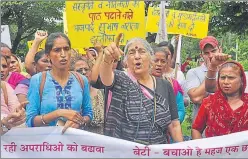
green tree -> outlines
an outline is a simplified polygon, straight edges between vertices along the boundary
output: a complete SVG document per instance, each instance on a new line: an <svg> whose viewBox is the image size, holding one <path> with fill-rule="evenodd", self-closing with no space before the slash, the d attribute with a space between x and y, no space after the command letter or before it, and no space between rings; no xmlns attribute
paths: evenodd
<svg viewBox="0 0 248 159"><path fill-rule="evenodd" d="M32 39L35 32L39 29L47 30L49 32L59 31L63 31L62 25L58 23L62 22L64 2L54 1L56 2L48 1L38 1L36 2L28 1L10 2L6 1L1 3L1 21L2 25L9 25L11 34L12 46L12 51L17 54L20 53L18 49L23 49L23 44L28 40Z"/></svg>

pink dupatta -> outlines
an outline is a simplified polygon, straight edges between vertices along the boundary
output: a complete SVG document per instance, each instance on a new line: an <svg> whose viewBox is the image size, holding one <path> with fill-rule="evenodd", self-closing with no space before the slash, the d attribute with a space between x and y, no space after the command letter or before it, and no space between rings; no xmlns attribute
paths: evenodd
<svg viewBox="0 0 248 159"><path fill-rule="evenodd" d="M16 87L20 82L21 81L27 78L24 77L24 76L19 73L15 72L10 72L10 74L7 81L11 86L14 90Z"/></svg>

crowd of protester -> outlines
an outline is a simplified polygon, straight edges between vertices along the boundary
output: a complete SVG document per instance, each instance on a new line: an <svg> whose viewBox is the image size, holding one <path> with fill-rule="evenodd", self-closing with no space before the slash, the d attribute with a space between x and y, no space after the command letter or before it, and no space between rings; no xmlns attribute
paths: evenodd
<svg viewBox="0 0 248 159"><path fill-rule="evenodd" d="M186 108L191 101L193 103L192 126L192 139L218 136L248 130L248 95L246 74L241 64L236 61L229 60L231 56L224 54L216 38L209 36L202 39L199 44L201 61L198 67L190 69L185 76L180 70L175 69L175 48L167 40L152 47L145 39L139 38L130 39L125 46L124 50L120 49L119 42L123 34L118 35L115 42L105 46L96 41L93 47L85 49L85 54L79 53L71 47L71 43L68 37L62 33L52 33L48 36L46 31L36 31L34 41L25 58L24 65L5 43L1 43L1 135L13 128L20 127L63 126L62 134L69 128L76 128L95 133L144 144L165 144L185 141L189 139L184 137L181 125L185 122ZM39 45L46 38L45 50L38 51Z"/></svg>

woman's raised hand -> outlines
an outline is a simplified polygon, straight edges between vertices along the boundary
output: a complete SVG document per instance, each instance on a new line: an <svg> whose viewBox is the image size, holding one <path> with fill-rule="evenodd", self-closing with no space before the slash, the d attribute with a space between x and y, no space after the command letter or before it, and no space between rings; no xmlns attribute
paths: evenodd
<svg viewBox="0 0 248 159"><path fill-rule="evenodd" d="M103 47L102 43L101 43L97 41L94 42L94 47L98 53L99 54L103 52Z"/></svg>
<svg viewBox="0 0 248 159"><path fill-rule="evenodd" d="M114 60L118 60L119 61L121 57L124 53L122 51L119 47L120 40L122 37L122 33L120 33L117 37L115 41L116 42L113 42L108 46L104 49L104 61L108 63L112 63Z"/></svg>
<svg viewBox="0 0 248 159"><path fill-rule="evenodd" d="M45 39L46 39L48 35L47 31L37 30L35 34L35 41L40 42L41 42Z"/></svg>

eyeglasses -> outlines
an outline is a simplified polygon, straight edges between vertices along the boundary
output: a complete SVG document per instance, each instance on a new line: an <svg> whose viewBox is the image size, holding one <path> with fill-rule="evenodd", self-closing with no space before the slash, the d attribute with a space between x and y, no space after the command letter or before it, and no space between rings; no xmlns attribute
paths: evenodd
<svg viewBox="0 0 248 159"><path fill-rule="evenodd" d="M147 53L146 49L140 48L138 49L131 49L128 51L128 55L133 56L134 56L137 51L139 55L143 55Z"/></svg>
<svg viewBox="0 0 248 159"><path fill-rule="evenodd" d="M66 52L67 52L71 50L72 49L68 46L65 47L55 48L52 49L53 52L60 53L62 52L63 49L65 53Z"/></svg>

